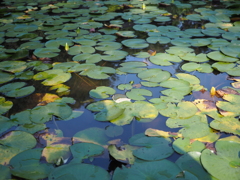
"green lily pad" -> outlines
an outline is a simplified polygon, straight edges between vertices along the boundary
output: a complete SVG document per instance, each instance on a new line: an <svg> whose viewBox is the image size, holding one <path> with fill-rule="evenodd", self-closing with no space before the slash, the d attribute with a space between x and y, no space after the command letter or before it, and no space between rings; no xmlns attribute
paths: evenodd
<svg viewBox="0 0 240 180"><path fill-rule="evenodd" d="M128 90L132 89L132 85L130 84L119 84L117 88L121 90Z"/></svg>
<svg viewBox="0 0 240 180"><path fill-rule="evenodd" d="M56 48L39 48L35 49L33 53L35 53L33 54L40 58L50 58L58 56L58 54L60 51L60 49Z"/></svg>
<svg viewBox="0 0 240 180"><path fill-rule="evenodd" d="M73 57L73 60L76 61L82 61L86 60L86 62L87 64L100 62L102 60L102 56L99 54L81 53L83 54L79 54Z"/></svg>
<svg viewBox="0 0 240 180"><path fill-rule="evenodd" d="M0 147L0 151L3 156L2 157L0 161L1 164L8 164L9 162L12 158L13 157L23 151L33 148L37 143L36 138L35 140L34 136L29 133L22 131L10 131L4 138L0 139L0 143L2 144ZM19 139L24 139L24 141L19 141Z"/></svg>
<svg viewBox="0 0 240 180"><path fill-rule="evenodd" d="M135 36L134 31L118 31L115 33L119 36L131 38L131 37L135 37L136 35Z"/></svg>
<svg viewBox="0 0 240 180"><path fill-rule="evenodd" d="M134 29L138 31L150 32L154 30L155 29L157 29L157 26L150 24L143 24L141 25L134 25L133 28Z"/></svg>
<svg viewBox="0 0 240 180"><path fill-rule="evenodd" d="M146 40L148 43L155 44L158 42L160 43L158 44L166 44L170 42L171 41L170 38L161 36L150 36L152 37L148 37Z"/></svg>
<svg viewBox="0 0 240 180"><path fill-rule="evenodd" d="M44 123L52 119L53 114L61 119L65 119L69 117L72 113L72 110L67 104L59 102L53 102L43 106L38 106L32 109L31 111L30 120L35 123L40 124Z"/></svg>
<svg viewBox="0 0 240 180"><path fill-rule="evenodd" d="M195 53L188 53L183 56L181 56L181 59L188 61L197 62L204 62L209 61L209 59L206 54L201 53L196 55Z"/></svg>
<svg viewBox="0 0 240 180"><path fill-rule="evenodd" d="M0 170L1 176L0 180L11 179L11 177L10 168L6 167L8 166L0 165Z"/></svg>
<svg viewBox="0 0 240 180"><path fill-rule="evenodd" d="M126 101L125 102L119 103L118 102L118 106L121 106L122 104L122 107L124 110L121 115L116 118L111 120L112 123L121 126L126 124L130 124L134 117L135 117L138 119L147 119L151 120L155 119L158 115L158 112L155 106L145 101L136 101L133 103Z"/></svg>
<svg viewBox="0 0 240 180"><path fill-rule="evenodd" d="M62 144L52 144L45 147L42 152L42 156L45 157L47 162L50 163L57 163L58 159L62 157L66 157L70 152L69 146L71 145L60 143Z"/></svg>
<svg viewBox="0 0 240 180"><path fill-rule="evenodd" d="M140 134L137 134L135 135L129 139L130 144L136 146L143 146L133 151L133 155L141 159L145 160L149 160L153 161L154 160L158 160L166 158L172 155L173 151L172 147L168 146L171 142L170 138L154 137L148 137L144 135L144 134L140 136Z"/></svg>
<svg viewBox="0 0 240 180"><path fill-rule="evenodd" d="M228 56L236 58L234 57L239 58L240 58L240 52L239 54L240 48L240 47L236 45L231 45L231 44L227 46L224 46L220 47L221 52Z"/></svg>
<svg viewBox="0 0 240 180"><path fill-rule="evenodd" d="M74 144L78 142L82 142L91 143L99 145L106 145L108 141L108 138L105 133L105 130L100 128L94 127L90 127L92 128L85 129L76 133L73 137Z"/></svg>
<svg viewBox="0 0 240 180"><path fill-rule="evenodd" d="M122 127L120 126L107 126L105 129L105 134L110 137L114 137L122 135L123 131L124 131Z"/></svg>
<svg viewBox="0 0 240 180"><path fill-rule="evenodd" d="M20 125L15 129L19 131L24 131L29 133L32 134L33 134L41 130L43 130L47 128L45 124L35 124L31 122L31 124L26 124Z"/></svg>
<svg viewBox="0 0 240 180"><path fill-rule="evenodd" d="M210 67L212 66L207 63L204 63L200 64L193 62L189 62L191 63L185 63L182 67L183 70L191 72L192 71L197 71L205 73L210 73L214 70Z"/></svg>
<svg viewBox="0 0 240 180"><path fill-rule="evenodd" d="M140 163L133 163L135 164L131 166L131 168L124 167L120 168L118 167L114 172L113 176L113 180L130 179L171 179L176 177L181 171L177 165L170 161L165 159L164 159L160 161L152 161Z"/></svg>
<svg viewBox="0 0 240 180"><path fill-rule="evenodd" d="M203 166L211 175L218 179L223 179L227 178L234 179L238 179L240 175L240 170L239 172L240 166L239 167L240 162L239 153L240 143L239 138L235 136L231 136L218 140L215 145L217 153L218 154L216 154L208 149L207 149L202 152L201 159Z"/></svg>
<svg viewBox="0 0 240 180"><path fill-rule="evenodd" d="M135 159L133 155L134 146L133 148L132 146L125 144L127 145L124 145L120 147L121 149L118 148L114 145L109 145L108 150L111 156L115 159L121 162L125 163L134 164Z"/></svg>
<svg viewBox="0 0 240 180"><path fill-rule="evenodd" d="M188 47L177 46L173 46L166 50L167 53L176 55L180 57L185 55L185 54L193 52L194 50Z"/></svg>
<svg viewBox="0 0 240 180"><path fill-rule="evenodd" d="M126 51L118 50L108 50L110 51L105 51L104 54L106 55L102 55L101 58L106 61L117 61L122 59L126 57L128 54Z"/></svg>
<svg viewBox="0 0 240 180"><path fill-rule="evenodd" d="M93 47L84 45L85 46L80 46L74 45L76 46L72 46L68 51L68 54L73 55L77 55L81 53L94 53L95 51L95 49Z"/></svg>
<svg viewBox="0 0 240 180"><path fill-rule="evenodd" d="M184 119L189 118L194 115L195 115L198 110L196 106L191 102L187 101L183 102L179 102L178 105L177 105L170 103L167 104L167 108L159 111L162 115L167 117L176 118Z"/></svg>
<svg viewBox="0 0 240 180"><path fill-rule="evenodd" d="M20 49L27 49L34 50L38 48L41 48L45 45L43 44L42 43L38 41L33 41L35 42L27 42L20 45Z"/></svg>
<svg viewBox="0 0 240 180"><path fill-rule="evenodd" d="M86 179L91 180L95 180L99 179L100 176L102 180L109 180L110 178L110 176L107 171L100 167L88 164L76 163L74 164L72 164L64 165L54 169L54 171L52 171L48 177L49 179L50 180L63 178L72 179L77 179L82 180Z"/></svg>
<svg viewBox="0 0 240 180"><path fill-rule="evenodd" d="M15 73L24 71L27 67L26 62L22 61L3 61L1 62L0 63L0 69L8 72Z"/></svg>
<svg viewBox="0 0 240 180"><path fill-rule="evenodd" d="M96 66L94 63L91 67L90 65L89 68L85 68L80 74L81 75L87 76L94 79L106 79L110 77L108 74L113 74L115 73L115 69L114 69L110 67L106 67Z"/></svg>
<svg viewBox="0 0 240 180"><path fill-rule="evenodd" d="M240 135L240 121L239 123L238 119L231 117L224 117L220 118L215 118L210 124L211 127L217 130L219 130L223 132L232 133L238 135Z"/></svg>
<svg viewBox="0 0 240 180"><path fill-rule="evenodd" d="M29 95L35 91L35 87L33 86L24 86L27 84L24 82L14 82L12 83L11 83L4 85L0 87L0 92L4 94L9 97L21 97Z"/></svg>
<svg viewBox="0 0 240 180"><path fill-rule="evenodd" d="M206 171L203 167L200 160L201 153L196 151L194 152L189 152L181 156L176 162L176 163L181 170L185 172L191 173L191 175L193 175L198 178L196 179L207 180L211 180L212 178Z"/></svg>
<svg viewBox="0 0 240 180"><path fill-rule="evenodd" d="M168 71L164 71L160 69L154 68L152 69L147 69L139 73L138 72L138 76L140 79L152 82L161 82L170 78L171 76L171 75Z"/></svg>
<svg viewBox="0 0 240 180"><path fill-rule="evenodd" d="M235 63L223 62L217 62L213 64L212 63L212 68L216 69L221 72L225 72L229 71L233 68L235 67Z"/></svg>
<svg viewBox="0 0 240 180"><path fill-rule="evenodd" d="M101 146L96 144L88 143L84 143L84 142L82 143L77 143L71 146L70 147L71 152L73 156L73 158L70 163L80 163L85 159L91 158L91 157L103 154L104 150L105 149Z"/></svg>
<svg viewBox="0 0 240 180"><path fill-rule="evenodd" d="M180 154L184 154L188 152L195 151L201 152L205 147L205 146L202 142L196 141L195 141L191 143L189 138L183 138L185 139L179 138L173 142L173 149Z"/></svg>
<svg viewBox="0 0 240 180"><path fill-rule="evenodd" d="M182 99L183 97L184 96L188 94L192 91L192 89L189 82L186 81L181 79L169 78L169 79L160 83L160 86L167 88L171 88L161 91L162 94L173 97L177 99Z"/></svg>
<svg viewBox="0 0 240 180"><path fill-rule="evenodd" d="M35 80L45 80L41 83L46 86L51 86L63 83L67 81L71 78L71 74L69 73L67 73L60 69L50 69L52 70L47 70L43 72L40 72L34 75L33 78Z"/></svg>
<svg viewBox="0 0 240 180"><path fill-rule="evenodd" d="M6 131L10 128L17 125L17 123L4 116L0 116L0 133L4 133Z"/></svg>
<svg viewBox="0 0 240 180"><path fill-rule="evenodd" d="M152 96L152 92L146 89L131 89L131 91L127 92L126 95L128 98L135 100L144 100L147 99L143 96Z"/></svg>
<svg viewBox="0 0 240 180"><path fill-rule="evenodd" d="M10 109L12 108L13 104L11 101L6 101L4 97L0 96L0 114L4 114L5 113Z"/></svg>
<svg viewBox="0 0 240 180"><path fill-rule="evenodd" d="M240 113L239 110L240 101L239 103L240 96L239 95L231 94L227 94L223 96L223 100L224 99L229 102L222 101L218 101L216 104L217 107L225 111L233 112L238 114Z"/></svg>
<svg viewBox="0 0 240 180"><path fill-rule="evenodd" d="M150 45L143 39L127 39L129 40L124 40L123 39L122 44L130 48L137 49L142 49L147 47Z"/></svg>
<svg viewBox="0 0 240 180"><path fill-rule="evenodd" d="M19 112L15 114L13 114L10 116L11 120L12 120L18 124L22 125L26 124L30 124L32 123L30 119L30 115L31 111L30 109L26 109L26 110Z"/></svg>
<svg viewBox="0 0 240 180"><path fill-rule="evenodd" d="M219 51L214 51L207 54L207 56L211 59L216 60L214 61L229 62L234 62L238 61L238 58L227 56L223 54Z"/></svg>
<svg viewBox="0 0 240 180"><path fill-rule="evenodd" d="M113 88L104 86L100 86L95 89L90 90L89 94L91 95L89 96L93 96L92 97L101 99L108 98L110 94L111 95L115 94L115 92L116 92Z"/></svg>
<svg viewBox="0 0 240 180"><path fill-rule="evenodd" d="M157 65L164 66L168 66L173 64L170 62L181 62L182 60L176 55L169 54L165 53L158 53L154 56L151 56L150 59L151 62Z"/></svg>
<svg viewBox="0 0 240 180"><path fill-rule="evenodd" d="M109 42L103 41L105 42L99 42L95 48L96 48L96 50L104 51L108 51L120 49L122 47L121 43L115 42Z"/></svg>
<svg viewBox="0 0 240 180"><path fill-rule="evenodd" d="M119 64L123 67L119 67L118 70L122 71L120 72L131 73L138 73L144 70L145 70L147 69L143 66L146 66L146 64L142 62L136 62L132 61L134 62L126 62Z"/></svg>
<svg viewBox="0 0 240 180"><path fill-rule="evenodd" d="M14 167L11 169L11 173L15 176L28 179L42 179L47 177L48 175L54 168L51 164L41 163L40 164L40 159L42 151L41 147L36 149L30 149L26 151L20 153L13 157L10 162L11 167ZM38 169L38 171L34 171L37 169Z"/></svg>
<svg viewBox="0 0 240 180"><path fill-rule="evenodd" d="M232 68L227 71L227 75L228 74L232 76L240 76L240 70L239 72L240 68L239 66Z"/></svg>
<svg viewBox="0 0 240 180"><path fill-rule="evenodd" d="M95 46L96 45L96 41L88 39L76 39L72 41L78 44L80 44L84 46Z"/></svg>

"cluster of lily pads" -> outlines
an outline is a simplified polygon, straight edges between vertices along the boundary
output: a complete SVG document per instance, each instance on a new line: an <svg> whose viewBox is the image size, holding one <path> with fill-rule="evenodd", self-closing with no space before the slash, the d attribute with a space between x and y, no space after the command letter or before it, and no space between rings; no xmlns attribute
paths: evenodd
<svg viewBox="0 0 240 180"><path fill-rule="evenodd" d="M224 0L219 8L212 6L212 1L150 0L115 1L111 0L103 1L71 0L60 2L45 0L13 0L4 0L0 9L0 114L0 155L0 179L11 179L12 176L27 179L117 179L203 179L238 180L240 176L240 124L239 120L240 112L240 69L240 21L233 21L233 17L240 14L237 3ZM107 124L107 128L91 127L77 132L71 137L65 137L62 130L51 131L47 126L47 122L67 121L80 117L84 111L74 110L70 107L76 103L75 99L68 96L71 91L71 84L66 84L74 75L95 81L108 80L113 76L119 77L135 75L139 82L120 82L117 87L97 86L89 90L89 96L94 102L87 104L85 110L94 112L94 120ZM153 122L160 116L166 118L166 126L172 131L164 131L161 127L147 128L144 132L134 135L126 142L117 138L124 134L124 127L134 121L141 123ZM210 73L214 71L228 75L230 80L234 80L232 86L210 91L201 84L201 80L194 73ZM109 155L122 164L110 173L103 168L86 162L99 158L105 158ZM19 112L14 103L31 95L41 97L34 107ZM195 98L187 101L185 97L198 92L206 93L212 98L208 99ZM39 82L51 93L43 93L35 84ZM181 155L175 162L168 160L175 152ZM159 97L153 97L152 88L159 90ZM181 72L176 73L171 70L177 66ZM226 137L220 138L221 132L230 134ZM185 28L189 22L189 28Z"/></svg>

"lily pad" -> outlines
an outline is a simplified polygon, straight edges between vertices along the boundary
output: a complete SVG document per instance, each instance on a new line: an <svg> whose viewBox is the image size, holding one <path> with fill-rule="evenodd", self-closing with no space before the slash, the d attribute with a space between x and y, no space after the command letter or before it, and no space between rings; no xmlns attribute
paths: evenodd
<svg viewBox="0 0 240 180"><path fill-rule="evenodd" d="M35 49L33 53L35 53L33 54L40 58L50 58L58 56L58 54L60 51L60 49L56 48L39 48Z"/></svg>
<svg viewBox="0 0 240 180"><path fill-rule="evenodd" d="M72 179L77 179L82 180L86 179L91 180L95 180L99 179L100 176L102 180L109 180L110 178L110 177L107 171L100 167L88 164L76 163L73 164L70 164L64 165L54 169L54 171L52 171L48 177L49 179L50 180L63 178Z"/></svg>
<svg viewBox="0 0 240 180"><path fill-rule="evenodd" d="M23 151L33 148L37 143L36 138L35 140L34 136L29 133L22 131L11 131L5 137L0 139L1 146L0 149L1 154L3 155L0 162L2 163L0 164L8 164L11 158ZM25 141L23 142L19 141L19 139L24 139Z"/></svg>
<svg viewBox="0 0 240 180"><path fill-rule="evenodd" d="M164 71L160 69L154 68L152 69L147 69L139 73L138 72L138 76L140 79L152 82L161 82L170 78L171 74L167 71Z"/></svg>
<svg viewBox="0 0 240 180"><path fill-rule="evenodd" d="M76 45L69 48L71 49L68 50L68 54L73 55L77 55L81 53L94 53L95 51L95 49L91 46L86 46L88 45L80 46Z"/></svg>
<svg viewBox="0 0 240 180"><path fill-rule="evenodd" d="M12 108L13 104L11 101L6 101L4 97L0 96L0 114L4 114L5 113L10 109Z"/></svg>
<svg viewBox="0 0 240 180"><path fill-rule="evenodd" d="M192 151L194 152L189 152L181 156L176 162L176 163L180 168L181 170L185 172L190 173L196 177L201 180L211 180L212 178L206 171L203 167L200 160L201 153L196 151Z"/></svg>
<svg viewBox="0 0 240 180"><path fill-rule="evenodd" d="M103 154L104 150L105 149L101 146L96 144L88 143L84 143L85 142L81 143L77 143L71 146L70 147L71 152L73 156L73 158L70 163L81 163L84 159L93 158L91 157L99 155Z"/></svg>
<svg viewBox="0 0 240 180"><path fill-rule="evenodd" d="M173 151L172 147L168 146L171 142L172 141L168 138L156 137L148 137L143 134L141 137L140 134L136 134L136 135L130 138L129 141L131 145L138 146L143 146L133 151L133 155L141 159L154 161L152 160L158 160L166 158L172 155Z"/></svg>
<svg viewBox="0 0 240 180"><path fill-rule="evenodd" d="M3 61L1 62L0 63L0 69L8 72L15 73L24 71L27 67L26 62L22 61Z"/></svg>
<svg viewBox="0 0 240 180"><path fill-rule="evenodd" d="M238 61L238 58L227 56L223 54L219 51L214 51L207 54L207 56L211 59L216 60L214 61L229 62L234 62Z"/></svg>
<svg viewBox="0 0 240 180"><path fill-rule="evenodd" d="M12 83L11 83L4 85L0 87L0 92L4 94L9 97L21 97L29 95L35 91L35 87L33 86L24 86L27 84L24 82L14 82Z"/></svg>
<svg viewBox="0 0 240 180"><path fill-rule="evenodd" d="M196 151L201 152L205 147L205 146L202 142L196 141L195 141L191 143L189 138L183 138L185 139L179 138L173 142L173 149L180 154L183 154L187 152Z"/></svg>
<svg viewBox="0 0 240 180"><path fill-rule="evenodd" d="M121 48L122 47L121 43L115 42L109 42L103 41L105 42L101 42L97 43L96 50L102 51L106 51L117 50Z"/></svg>
<svg viewBox="0 0 240 180"><path fill-rule="evenodd" d="M105 133L105 130L100 128L94 127L86 129L85 129L76 133L73 137L73 140L74 144L78 142L82 142L91 143L99 145L106 145L108 141L108 138Z"/></svg>
<svg viewBox="0 0 240 180"><path fill-rule="evenodd" d="M191 102L187 101L183 102L179 102L177 106L175 104L169 103L167 104L167 108L165 109L160 110L159 112L163 115L167 117L176 118L184 119L189 118L194 115L195 115L198 110L196 106Z"/></svg>
<svg viewBox="0 0 240 180"><path fill-rule="evenodd" d="M152 161L140 163L133 163L135 164L131 166L131 168L124 167L120 168L118 167L114 172L113 176L113 180L129 179L147 179L145 178L152 179L168 179L175 178L181 171L177 165L170 161L165 159L158 161Z"/></svg>
<svg viewBox="0 0 240 180"><path fill-rule="evenodd" d="M210 174L216 178L221 179L229 178L232 179L238 179L240 175L239 167L240 161L239 154L240 142L238 137L234 136L231 136L218 140L215 145L217 153L218 154L216 154L208 149L207 149L202 152L201 159L203 166Z"/></svg>
<svg viewBox="0 0 240 180"><path fill-rule="evenodd" d="M130 48L137 49L142 49L147 47L150 45L143 39L128 39L130 40L126 40L122 41L122 44Z"/></svg>
<svg viewBox="0 0 240 180"><path fill-rule="evenodd" d="M169 54L165 53L158 53L154 56L151 56L150 59L151 62L157 65L164 66L168 66L173 64L170 62L181 62L182 60L176 55Z"/></svg>
<svg viewBox="0 0 240 180"><path fill-rule="evenodd" d="M35 80L45 80L41 83L46 86L51 86L63 83L67 81L71 78L71 74L69 73L67 73L60 69L51 69L53 70L49 70L42 72L40 72L34 75L33 78Z"/></svg>
<svg viewBox="0 0 240 180"><path fill-rule="evenodd" d="M41 152L42 154L42 149L40 148L36 148L38 149L30 149L19 154L13 157L10 162L11 167L14 167L11 169L11 173L15 176L28 179L42 179L47 177L50 172L54 169L52 165L51 164L41 163L40 162ZM35 171L35 169L38 169L38 171Z"/></svg>
<svg viewBox="0 0 240 180"><path fill-rule="evenodd" d="M152 96L152 92L146 89L131 89L131 91L127 92L126 95L128 98L135 100L144 100L147 99L143 96Z"/></svg>
<svg viewBox="0 0 240 180"><path fill-rule="evenodd" d="M127 56L128 53L126 51L118 50L109 50L104 52L105 55L102 55L101 58L106 61L117 61L123 59Z"/></svg>
<svg viewBox="0 0 240 180"><path fill-rule="evenodd" d="M100 86L95 89L92 89L89 93L91 97L92 95L92 97L101 99L108 98L110 94L111 95L115 94L115 92L116 92L113 88L104 86Z"/></svg>
<svg viewBox="0 0 240 180"><path fill-rule="evenodd" d="M126 73L139 73L143 71L144 70L146 70L145 65L146 67L146 64L142 62L137 62L133 61L131 62L126 62L119 64L123 67L119 67L118 70L119 70Z"/></svg>
<svg viewBox="0 0 240 180"><path fill-rule="evenodd" d="M187 63L182 66L182 69L190 72L193 71L197 71L205 73L210 73L214 70L210 67L212 66L207 63L204 63L200 64L193 62L189 62L191 63Z"/></svg>

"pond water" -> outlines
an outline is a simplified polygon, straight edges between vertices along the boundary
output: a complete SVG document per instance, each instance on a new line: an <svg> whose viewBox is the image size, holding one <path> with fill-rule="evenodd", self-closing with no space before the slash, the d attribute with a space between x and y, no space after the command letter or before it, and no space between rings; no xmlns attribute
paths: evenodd
<svg viewBox="0 0 240 180"><path fill-rule="evenodd" d="M12 1L6 0L1 3L0 34L1 45L0 66L0 103L0 154L3 158L0 162L0 179L85 179L143 179L147 178L158 179L240 179L240 138L239 105L240 95L240 72L239 63L240 37L239 4L235 2L158 0L140 1L95 1L71 0L62 2L43 0L32 2L24 0ZM219 165L220 170L214 164Z"/></svg>

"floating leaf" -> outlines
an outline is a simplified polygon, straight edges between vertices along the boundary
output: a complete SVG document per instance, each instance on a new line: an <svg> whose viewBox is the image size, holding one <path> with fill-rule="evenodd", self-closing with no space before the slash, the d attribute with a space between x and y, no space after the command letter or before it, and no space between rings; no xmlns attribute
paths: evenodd
<svg viewBox="0 0 240 180"><path fill-rule="evenodd" d="M85 159L95 156L103 154L104 150L105 149L101 146L96 144L88 143L84 143L85 142L81 143L77 143L71 146L70 147L71 152L73 156L73 158L70 163L80 163Z"/></svg>
<svg viewBox="0 0 240 180"><path fill-rule="evenodd" d="M122 127L120 126L107 126L105 129L105 134L110 137L120 136L123 132L124 131Z"/></svg>
<svg viewBox="0 0 240 180"><path fill-rule="evenodd" d="M54 169L52 165L50 164L48 164L40 163L40 159L42 151L41 147L36 149L30 149L19 154L13 157L10 162L11 168L12 166L11 172L13 175L19 177L29 179L42 179L47 177L50 172ZM35 170L38 169L37 171Z"/></svg>
<svg viewBox="0 0 240 180"><path fill-rule="evenodd" d="M194 115L195 115L198 110L196 106L191 102L186 101L184 102L179 102L177 106L175 104L169 103L167 104L167 108L165 109L160 110L159 112L163 115L167 117L176 118L184 119L185 118L189 118Z"/></svg>
<svg viewBox="0 0 240 180"><path fill-rule="evenodd" d="M196 141L195 141L191 143L189 138L183 138L185 139L179 138L173 142L173 149L180 154L183 154L187 152L196 151L201 152L205 147L205 146L202 142Z"/></svg>
<svg viewBox="0 0 240 180"><path fill-rule="evenodd" d="M101 56L103 60L108 61L117 61L122 59L126 57L128 53L126 51L116 50L108 50L110 51L105 51L104 54L106 54Z"/></svg>
<svg viewBox="0 0 240 180"><path fill-rule="evenodd" d="M85 129L76 133L73 137L74 144L78 142L82 142L91 143L99 145L106 145L108 141L108 138L105 133L105 130L100 128L94 127L86 129Z"/></svg>
<svg viewBox="0 0 240 180"><path fill-rule="evenodd" d="M10 109L11 109L11 108L13 105L14 104L10 101L6 101L4 97L0 96L0 114L4 114L5 113Z"/></svg>
<svg viewBox="0 0 240 180"><path fill-rule="evenodd" d="M138 72L138 76L140 79L152 82L161 82L170 78L171 74L167 71L164 71L160 69L154 68L152 69L147 69L139 73Z"/></svg>
<svg viewBox="0 0 240 180"><path fill-rule="evenodd" d="M132 89L132 90L126 93L126 96L131 99L136 100L145 100L145 97L142 96L152 96L152 92L146 89Z"/></svg>
<svg viewBox="0 0 240 180"><path fill-rule="evenodd" d="M35 49L33 53L35 53L33 54L40 58L47 58L45 57L49 58L58 56L58 54L60 51L60 49L56 48L39 48Z"/></svg>
<svg viewBox="0 0 240 180"><path fill-rule="evenodd" d="M239 166L240 161L239 154L240 142L238 137L234 136L230 136L219 140L216 142L215 146L217 153L218 154L216 154L208 149L207 149L202 152L201 159L203 166L210 174L216 178L220 179L224 179L228 178L233 179L238 179L240 175Z"/></svg>
<svg viewBox="0 0 240 180"><path fill-rule="evenodd" d="M27 84L24 82L14 82L12 83L11 83L4 85L0 87L0 92L4 94L9 97L21 97L26 96L34 92L35 91L35 87L33 86L29 86L23 87Z"/></svg>
<svg viewBox="0 0 240 180"><path fill-rule="evenodd" d="M151 57L150 56L150 61L155 64L157 65L166 66L172 65L171 61L172 62L181 62L182 60L176 55L169 54L165 53L157 53L155 56Z"/></svg>
<svg viewBox="0 0 240 180"><path fill-rule="evenodd" d="M156 137L148 137L143 134L141 137L140 134L136 134L136 135L130 138L129 141L131 145L139 146L143 146L133 151L133 155L141 159L154 161L152 160L158 160L166 158L173 154L173 150L169 145L171 142L172 141L168 138Z"/></svg>
<svg viewBox="0 0 240 180"><path fill-rule="evenodd" d="M99 42L95 48L96 48L96 50L102 51L106 51L117 50L121 48L122 47L121 43L115 42L109 42L103 41L105 42Z"/></svg>
<svg viewBox="0 0 240 180"><path fill-rule="evenodd" d="M100 167L88 164L76 163L73 164L70 164L64 165L54 169L54 171L52 171L48 177L49 179L50 180L62 178L73 179L79 179L81 177L80 179L83 179L94 180L99 179L100 176L102 180L109 180L110 178L110 177L107 171Z"/></svg>
<svg viewBox="0 0 240 180"><path fill-rule="evenodd" d="M208 53L207 56L212 59L216 61L227 62L234 62L238 61L238 58L234 58L234 57L227 56L223 54L219 51L215 51Z"/></svg>
<svg viewBox="0 0 240 180"><path fill-rule="evenodd" d="M2 84L10 81L14 79L16 77L14 75L6 72L0 71L0 75L1 79L0 80L0 84Z"/></svg>
<svg viewBox="0 0 240 180"><path fill-rule="evenodd" d="M176 163L181 170L185 172L191 173L192 176L193 174L196 178L204 180L211 180L212 178L206 171L202 166L201 163L200 159L201 153L199 152L193 151L195 152L190 152L186 153L179 158L178 159L176 162Z"/></svg>
<svg viewBox="0 0 240 180"><path fill-rule="evenodd" d="M3 61L1 62L0 63L0 69L5 71L15 73L24 71L27 67L26 62L22 61Z"/></svg>
<svg viewBox="0 0 240 180"><path fill-rule="evenodd" d="M49 70L42 72L40 72L34 75L33 78L35 80L45 80L41 83L46 86L51 86L63 83L67 81L71 78L71 74L69 73L67 73L60 69L51 69L53 70Z"/></svg>
<svg viewBox="0 0 240 180"><path fill-rule="evenodd" d="M212 66L207 63L198 64L193 62L189 63L185 63L182 67L182 69L190 72L192 71L196 71L196 70L200 72L206 73L210 73L214 70L210 67Z"/></svg>
<svg viewBox="0 0 240 180"><path fill-rule="evenodd" d="M128 39L130 40L126 40L122 41L122 44L130 48L137 49L141 49L145 48L149 46L144 39Z"/></svg>
<svg viewBox="0 0 240 180"><path fill-rule="evenodd" d="M0 151L3 156L2 157L0 163L3 164L8 164L11 158L23 151L33 148L37 143L36 138L35 140L34 136L29 133L22 131L11 131L2 138L1 137L0 142L2 144L0 147ZM24 141L19 141L19 139L24 139Z"/></svg>
<svg viewBox="0 0 240 180"><path fill-rule="evenodd" d="M123 72L130 73L138 73L146 69L144 66L146 66L146 64L142 62L136 62L132 61L134 62L126 62L119 64L123 67L120 67L117 69Z"/></svg>
<svg viewBox="0 0 240 180"><path fill-rule="evenodd" d="M111 156L117 160L124 163L134 164L135 159L133 155L133 152L132 152L135 148L129 145L124 145L120 147L121 149L118 148L114 145L109 145L108 148L108 150Z"/></svg>
<svg viewBox="0 0 240 180"><path fill-rule="evenodd" d="M137 162L132 165L131 168L124 167L120 168L117 168L114 172L113 176L113 180L119 180L128 178L131 179L147 179L145 178L152 179L168 179L175 178L181 171L178 166L177 166L172 162L165 159L164 159L160 161L152 161L146 162L148 161L141 163L137 163Z"/></svg>
<svg viewBox="0 0 240 180"><path fill-rule="evenodd" d="M92 97L101 99L108 98L110 94L111 95L115 94L115 92L116 92L113 88L104 86L100 86L95 89L92 89L89 93L91 97L92 95Z"/></svg>

